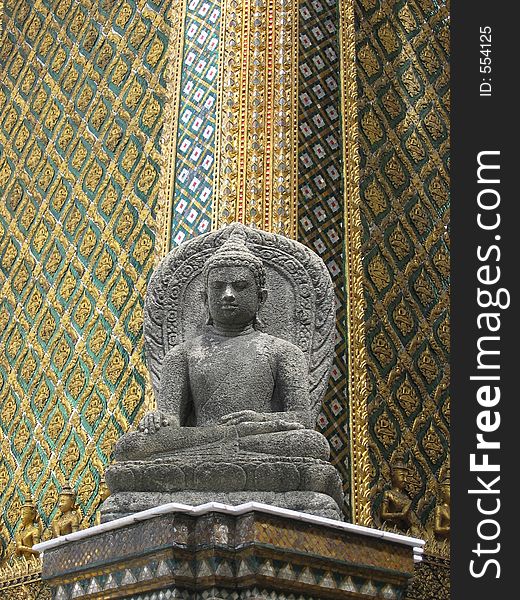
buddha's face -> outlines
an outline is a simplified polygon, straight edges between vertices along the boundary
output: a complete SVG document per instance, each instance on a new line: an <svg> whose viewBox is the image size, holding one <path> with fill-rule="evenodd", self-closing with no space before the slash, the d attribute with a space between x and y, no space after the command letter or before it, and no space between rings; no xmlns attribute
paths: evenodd
<svg viewBox="0 0 520 600"><path fill-rule="evenodd" d="M247 267L241 266L219 266L211 269L208 275L207 290L207 300L210 314L215 324L226 327L241 327L253 323L258 310L266 295L265 289L260 294L253 275Z"/></svg>

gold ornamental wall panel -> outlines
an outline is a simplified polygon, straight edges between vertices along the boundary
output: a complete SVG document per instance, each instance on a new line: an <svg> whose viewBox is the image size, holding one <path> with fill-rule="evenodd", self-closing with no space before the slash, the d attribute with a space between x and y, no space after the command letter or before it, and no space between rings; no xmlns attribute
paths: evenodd
<svg viewBox="0 0 520 600"><path fill-rule="evenodd" d="M170 29L179 31L176 4L159 0L35 0L5 0L0 53L0 344L3 350L0 355L0 526L4 539L11 539L20 517L20 507L31 493L46 527L56 512L58 492L67 480L78 492L78 504L83 518L82 527L93 523L99 502L98 488L116 441L152 402L143 355L142 326L144 293L156 256L156 228L163 206L157 201L161 168L160 137L165 101L165 75Z"/></svg>
<svg viewBox="0 0 520 600"><path fill-rule="evenodd" d="M381 525L380 513L383 494L390 486L390 465L399 460L407 465L406 492L411 498L419 532L432 532L435 506L439 503L439 482L449 474L449 333L449 99L449 2L426 0L389 1L385 0L355 0L359 130L364 287L367 300L366 325L367 371L369 381L368 424L370 436L370 484L372 495L372 518L377 526Z"/></svg>

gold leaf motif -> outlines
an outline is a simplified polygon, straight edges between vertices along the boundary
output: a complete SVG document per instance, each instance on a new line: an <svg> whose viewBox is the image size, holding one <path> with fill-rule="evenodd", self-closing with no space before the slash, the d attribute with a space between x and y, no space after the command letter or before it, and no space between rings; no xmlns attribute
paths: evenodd
<svg viewBox="0 0 520 600"><path fill-rule="evenodd" d="M422 50L419 55L421 60L425 66L429 74L432 76L439 67L439 63L435 53L430 45L426 45Z"/></svg>
<svg viewBox="0 0 520 600"><path fill-rule="evenodd" d="M121 29L125 29L126 26L132 14L132 7L128 2L124 2L121 8L115 21L116 25L118 25Z"/></svg>
<svg viewBox="0 0 520 600"><path fill-rule="evenodd" d="M60 372L64 368L72 353L71 349L65 338L61 337L56 347L54 355L54 363Z"/></svg>
<svg viewBox="0 0 520 600"><path fill-rule="evenodd" d="M110 215L112 212L118 200L117 192L113 185L109 184L105 195L102 201L101 206L102 209L105 214Z"/></svg>
<svg viewBox="0 0 520 600"><path fill-rule="evenodd" d="M400 405L404 410L407 416L409 416L416 411L419 405L419 399L413 386L409 380L408 375L404 380L398 388L396 392L396 396L397 400Z"/></svg>
<svg viewBox="0 0 520 600"><path fill-rule="evenodd" d="M85 180L86 185L91 191L95 191L100 181L103 174L103 171L101 167L96 161L92 161L86 175Z"/></svg>
<svg viewBox="0 0 520 600"><path fill-rule="evenodd" d="M97 240L95 233L91 228L88 228L84 236L80 246L80 251L85 257L89 257L92 252L96 246Z"/></svg>
<svg viewBox="0 0 520 600"><path fill-rule="evenodd" d="M385 108L391 117L395 119L401 112L401 106L398 98L393 90L389 89L382 97L382 101Z"/></svg>
<svg viewBox="0 0 520 600"><path fill-rule="evenodd" d="M391 279L385 264L381 258L379 254L371 260L368 266L368 271L372 280L379 292L380 291L387 287L390 283Z"/></svg>
<svg viewBox="0 0 520 600"><path fill-rule="evenodd" d="M50 397L50 391L48 386L43 379L43 381L34 397L34 404L37 410L41 413Z"/></svg>
<svg viewBox="0 0 520 600"><path fill-rule="evenodd" d="M413 67L408 67L401 76L401 79L406 89L411 97L417 96L421 90L421 86L412 68Z"/></svg>
<svg viewBox="0 0 520 600"><path fill-rule="evenodd" d="M29 280L30 275L25 265L22 265L14 277L13 284L14 289L20 294L26 285Z"/></svg>
<svg viewBox="0 0 520 600"><path fill-rule="evenodd" d="M86 147L82 144L78 143L72 159L72 165L76 170L80 170L84 162L87 157L87 151Z"/></svg>
<svg viewBox="0 0 520 600"><path fill-rule="evenodd" d="M386 413L382 413L377 420L374 427L374 430L377 437L386 448L387 448L393 445L397 438L397 433L393 424Z"/></svg>
<svg viewBox="0 0 520 600"><path fill-rule="evenodd" d="M9 473L5 465L2 461L0 464L0 489L6 489L7 486L9 482Z"/></svg>
<svg viewBox="0 0 520 600"><path fill-rule="evenodd" d="M112 258L109 253L104 249L96 267L96 271L95 272L96 276L100 281L105 282L107 278L113 267L113 262Z"/></svg>
<svg viewBox="0 0 520 600"><path fill-rule="evenodd" d="M429 226L429 221L420 203L416 203L410 212L410 216L415 226L420 234L423 235L428 232Z"/></svg>
<svg viewBox="0 0 520 600"><path fill-rule="evenodd" d="M429 305L435 298L434 291L429 280L424 271L421 271L420 275L416 280L414 284L414 288L422 304L425 306Z"/></svg>
<svg viewBox="0 0 520 600"><path fill-rule="evenodd" d="M126 281L123 277L121 277L114 288L111 294L111 300L116 309L120 310L127 298L130 290Z"/></svg>
<svg viewBox="0 0 520 600"><path fill-rule="evenodd" d="M40 45L40 52L42 55L46 55L54 43L54 39L49 33L45 33L42 41Z"/></svg>
<svg viewBox="0 0 520 600"><path fill-rule="evenodd" d="M92 307L90 302L84 293L83 295L78 303L76 308L74 312L74 319L78 325L82 328L84 327L92 311Z"/></svg>
<svg viewBox="0 0 520 600"><path fill-rule="evenodd" d="M92 395L89 398L87 407L84 414L87 421L92 428L96 422L103 411L103 404L97 392L94 391Z"/></svg>
<svg viewBox="0 0 520 600"><path fill-rule="evenodd" d="M29 467L27 470L27 473L31 481L36 481L42 474L44 470L44 465L39 453L40 452L35 451Z"/></svg>
<svg viewBox="0 0 520 600"><path fill-rule="evenodd" d="M65 474L68 478L72 471L79 461L81 455L79 446L74 436L73 436L70 443L67 448L64 456L61 461L64 468Z"/></svg>
<svg viewBox="0 0 520 600"><path fill-rule="evenodd" d="M117 64L112 75L112 81L115 85L119 86L127 74L129 69L126 63L120 58Z"/></svg>
<svg viewBox="0 0 520 600"><path fill-rule="evenodd" d="M24 148L29 138L30 133L26 126L22 125L19 130L14 143L16 149L20 154Z"/></svg>
<svg viewBox="0 0 520 600"><path fill-rule="evenodd" d="M13 420L16 413L17 406L15 401L11 393L7 398L7 399L4 403L2 410L2 421L6 424L10 424Z"/></svg>
<svg viewBox="0 0 520 600"><path fill-rule="evenodd" d="M65 150L70 143L73 137L74 132L70 124L66 123L62 129L60 135L58 139L58 144L62 150Z"/></svg>
<svg viewBox="0 0 520 600"><path fill-rule="evenodd" d="M428 189L431 195L438 207L442 207L448 203L449 197L449 193L447 187L443 183L443 182L437 173L431 180L429 184Z"/></svg>
<svg viewBox="0 0 520 600"><path fill-rule="evenodd" d="M125 396L125 406L129 414L132 414L143 398L143 392L140 386L134 381L133 381L129 387Z"/></svg>
<svg viewBox="0 0 520 600"><path fill-rule="evenodd" d="M74 88L78 80L79 75L75 68L71 68L68 72L63 82L63 87L66 92L70 94Z"/></svg>
<svg viewBox="0 0 520 600"><path fill-rule="evenodd" d="M116 385L118 379L123 371L125 365L123 357L119 351L116 348L109 358L108 363L106 369L106 375L108 380L112 385Z"/></svg>
<svg viewBox="0 0 520 600"><path fill-rule="evenodd" d="M126 97L125 102L126 106L132 110L134 110L138 104L142 96L144 91L142 87L138 81L134 81Z"/></svg>
<svg viewBox="0 0 520 600"><path fill-rule="evenodd" d="M442 275L446 277L450 274L450 258L448 253L445 247L441 246L438 250L433 257L433 262L435 266Z"/></svg>
<svg viewBox="0 0 520 600"><path fill-rule="evenodd" d="M423 121L426 128L432 137L435 141L439 140L442 136L444 131L442 124L440 120L437 116L434 111L430 111L426 116Z"/></svg>
<svg viewBox="0 0 520 600"><path fill-rule="evenodd" d="M399 49L399 43L394 31L391 25L387 21L378 31L378 36L385 49L389 54L394 52Z"/></svg>
<svg viewBox="0 0 520 600"><path fill-rule="evenodd" d="M67 271L62 280L59 290L60 295L66 300L69 300L71 296L75 289L77 282L76 278L69 269Z"/></svg>
<svg viewBox="0 0 520 600"><path fill-rule="evenodd" d="M156 121L160 113L161 107L159 103L156 99L152 97L148 103L142 117L142 122L145 127L151 128Z"/></svg>
<svg viewBox="0 0 520 600"><path fill-rule="evenodd" d="M77 400L86 382L86 378L82 368L77 364L72 374L68 381L67 386L68 389L73 398Z"/></svg>
<svg viewBox="0 0 520 600"><path fill-rule="evenodd" d="M409 335L412 332L414 324L413 318L402 299L401 300L394 309L393 314L393 319L402 335L405 336Z"/></svg>
<svg viewBox="0 0 520 600"><path fill-rule="evenodd" d="M128 328L130 332L135 336L142 331L144 319L144 315L142 307L138 303L131 313L130 318L128 322Z"/></svg>
<svg viewBox="0 0 520 600"><path fill-rule="evenodd" d="M108 114L105 104L102 101L98 106L94 113L92 117L92 123L97 130L100 129Z"/></svg>
<svg viewBox="0 0 520 600"><path fill-rule="evenodd" d="M38 288L34 288L34 289L27 303L27 312L30 318L34 319L38 313L43 303L43 296ZM4 328L0 318L0 330Z"/></svg>
<svg viewBox="0 0 520 600"><path fill-rule="evenodd" d="M139 48L143 41L147 33L147 29L143 22L139 21L136 25L130 37L130 42L135 48Z"/></svg>
<svg viewBox="0 0 520 600"><path fill-rule="evenodd" d="M56 328L56 324L54 319L48 308L43 319L39 330L40 338L47 344L54 333Z"/></svg>
<svg viewBox="0 0 520 600"><path fill-rule="evenodd" d="M110 457L112 453L114 447L120 436L120 434L113 423L111 421L108 426L101 442L101 449L105 456Z"/></svg>
<svg viewBox="0 0 520 600"><path fill-rule="evenodd" d="M29 230L36 217L36 209L33 204L29 202L26 204L25 209L22 213L21 219L21 223L26 230Z"/></svg>
<svg viewBox="0 0 520 600"><path fill-rule="evenodd" d="M57 409L54 412L51 419L47 425L47 432L50 438L55 441L59 438L65 427L65 422L61 413L61 410Z"/></svg>
<svg viewBox="0 0 520 600"><path fill-rule="evenodd" d="M18 114L16 110L12 107L8 112L7 115L4 120L3 126L5 130L9 133L11 133L18 119Z"/></svg>
<svg viewBox="0 0 520 600"><path fill-rule="evenodd" d="M51 166L47 164L44 168L42 173L39 179L39 183L41 188L46 191L48 188L55 174L54 170Z"/></svg>
<svg viewBox="0 0 520 600"><path fill-rule="evenodd" d="M63 48L59 48L52 62L51 67L55 72L59 72L63 66L67 58L67 55Z"/></svg>
<svg viewBox="0 0 520 600"><path fill-rule="evenodd" d="M409 33L417 27L417 23L413 14L409 6L406 4L399 10L398 15L400 20L406 32Z"/></svg>
<svg viewBox="0 0 520 600"><path fill-rule="evenodd" d="M438 374L438 370L437 365L431 353L427 347L423 352L419 358L418 362L418 366L421 372L430 384L435 380Z"/></svg>
<svg viewBox="0 0 520 600"><path fill-rule="evenodd" d="M385 172L393 185L396 188L403 186L406 182L406 178L400 163L394 153L390 158L384 168Z"/></svg>
<svg viewBox="0 0 520 600"><path fill-rule="evenodd" d="M96 480L89 469L86 474L81 481L81 485L79 489L78 495L84 504L87 504L90 499L96 491L97 487Z"/></svg>
<svg viewBox="0 0 520 600"><path fill-rule="evenodd" d="M152 67L156 66L164 50L164 46L160 39L155 39L148 53L146 60Z"/></svg>
<svg viewBox="0 0 520 600"><path fill-rule="evenodd" d="M385 368L389 365L393 358L393 352L391 347L386 337L383 332L379 332L372 341L371 346L373 352L382 367Z"/></svg>
<svg viewBox="0 0 520 600"><path fill-rule="evenodd" d="M73 206L69 212L66 220L65 227L69 234L72 235L75 231L81 221L82 216L80 211L77 206Z"/></svg>
<svg viewBox="0 0 520 600"><path fill-rule="evenodd" d="M427 431L422 440L421 444L425 452L432 462L435 463L439 460L443 453L443 449L441 441L431 422Z"/></svg>
<svg viewBox="0 0 520 600"><path fill-rule="evenodd" d="M367 186L364 194L365 198L369 205L372 210L376 216L384 212L387 208L387 203L385 199L384 195L380 187L373 181Z"/></svg>
<svg viewBox="0 0 520 600"><path fill-rule="evenodd" d="M98 354L105 343L107 338L107 333L104 329L100 323L97 323L91 335L89 343L91 349L94 354Z"/></svg>
<svg viewBox="0 0 520 600"><path fill-rule="evenodd" d="M16 432L16 434L13 438L13 444L15 448L19 454L24 450L28 443L31 437L31 434L25 422L26 421L22 421Z"/></svg>
<svg viewBox="0 0 520 600"><path fill-rule="evenodd" d="M20 84L20 88L23 93L27 95L33 86L36 80L36 76L32 70L28 70L25 74Z"/></svg>
<svg viewBox="0 0 520 600"><path fill-rule="evenodd" d="M27 30L27 36L28 36L30 40L34 40L41 28L41 23L38 17L34 16Z"/></svg>
<svg viewBox="0 0 520 600"><path fill-rule="evenodd" d="M98 38L98 32L94 27L90 27L84 38L83 42L83 46L87 52L91 52Z"/></svg>
<svg viewBox="0 0 520 600"><path fill-rule="evenodd" d="M24 361L20 370L20 374L25 382L28 383L36 371L37 365L35 360L31 353L29 353Z"/></svg>
<svg viewBox="0 0 520 600"><path fill-rule="evenodd" d="M423 161L426 157L425 150L417 134L414 131L405 142L405 146L415 162L419 162Z"/></svg>
<svg viewBox="0 0 520 600"><path fill-rule="evenodd" d="M18 254L17 248L11 240L9 240L6 246L2 260L3 266L7 269L11 268Z"/></svg>
<svg viewBox="0 0 520 600"><path fill-rule="evenodd" d="M115 234L120 238L124 239L128 236L132 229L134 224L134 218L132 213L126 205L122 212L115 229Z"/></svg>
<svg viewBox="0 0 520 600"><path fill-rule="evenodd" d="M9 323L10 317L9 313L5 307L0 308L0 330L4 331L8 323Z"/></svg>
<svg viewBox="0 0 520 600"><path fill-rule="evenodd" d="M370 46L364 45L358 52L358 58L363 68L369 77L371 77L377 73L379 69L379 64L376 56Z"/></svg>
<svg viewBox="0 0 520 600"><path fill-rule="evenodd" d="M397 225L392 233L389 237L389 241L392 248L399 260L403 260L410 252L410 247L407 238L399 224Z"/></svg>
<svg viewBox="0 0 520 600"><path fill-rule="evenodd" d="M80 111L85 112L91 101L93 97L93 92L89 85L85 85L82 90L77 100L77 106Z"/></svg>
<svg viewBox="0 0 520 600"><path fill-rule="evenodd" d="M84 23L84 17L83 13L79 10L78 10L72 20L69 27L71 32L76 37L81 30L81 29Z"/></svg>
<svg viewBox="0 0 520 600"><path fill-rule="evenodd" d="M101 48L97 58L97 64L100 69L104 70L110 61L112 57L112 50L109 44L106 41Z"/></svg>
<svg viewBox="0 0 520 600"><path fill-rule="evenodd" d="M139 155L138 150L136 146L132 141L127 146L127 148L121 163L123 167L126 171L130 171L132 168Z"/></svg>
<svg viewBox="0 0 520 600"><path fill-rule="evenodd" d="M449 352L450 344L450 321L446 318L441 324L438 329L438 336L445 349Z"/></svg>
<svg viewBox="0 0 520 600"><path fill-rule="evenodd" d="M46 269L51 275L55 274L62 261L62 256L57 247L54 247L53 251L52 251L47 260L46 265Z"/></svg>
<svg viewBox="0 0 520 600"><path fill-rule="evenodd" d="M13 357L19 352L23 345L23 341L22 337L18 328L15 328L10 338L7 346L7 350L9 354Z"/></svg>
<svg viewBox="0 0 520 600"><path fill-rule="evenodd" d="M61 183L56 190L54 196L52 200L52 204L56 211L61 211L67 198L67 188Z"/></svg>
<svg viewBox="0 0 520 600"><path fill-rule="evenodd" d="M57 5L56 8L56 13L59 18L63 20L69 11L70 9L71 4L71 0L60 0Z"/></svg>
<svg viewBox="0 0 520 600"><path fill-rule="evenodd" d="M375 115L371 110L362 116L361 121L361 125L363 130L369 139L372 145L381 140L383 136L383 132Z"/></svg>
<svg viewBox="0 0 520 600"><path fill-rule="evenodd" d="M147 164L141 173L137 183L139 190L144 193L148 192L155 179L157 174L154 168L149 164Z"/></svg>
<svg viewBox="0 0 520 600"><path fill-rule="evenodd" d="M0 165L0 185L1 187L5 187L12 173L12 170L8 162L4 158L4 160Z"/></svg>
<svg viewBox="0 0 520 600"><path fill-rule="evenodd" d="M106 146L111 152L115 152L116 149L121 139L122 135L122 131L120 127L115 124L110 128L108 135L106 139Z"/></svg>
<svg viewBox="0 0 520 600"><path fill-rule="evenodd" d="M42 153L38 145L35 142L32 147L31 151L27 159L27 165L30 169L34 171L39 163L42 157ZM0 175L1 177L1 172Z"/></svg>
<svg viewBox="0 0 520 600"><path fill-rule="evenodd" d="M139 237L136 243L133 252L133 256L140 264L144 264L145 261L149 255L153 247L153 242L151 238L148 234L144 233Z"/></svg>

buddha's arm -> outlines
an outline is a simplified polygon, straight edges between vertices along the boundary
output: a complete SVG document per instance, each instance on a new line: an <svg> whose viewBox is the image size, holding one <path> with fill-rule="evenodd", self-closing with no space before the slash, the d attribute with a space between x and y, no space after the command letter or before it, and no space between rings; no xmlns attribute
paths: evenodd
<svg viewBox="0 0 520 600"><path fill-rule="evenodd" d="M188 410L189 397L188 376L188 365L184 346L178 345L171 349L165 356L161 372L161 378L159 395L158 400L158 410L168 423L161 423L175 426L179 426Z"/></svg>

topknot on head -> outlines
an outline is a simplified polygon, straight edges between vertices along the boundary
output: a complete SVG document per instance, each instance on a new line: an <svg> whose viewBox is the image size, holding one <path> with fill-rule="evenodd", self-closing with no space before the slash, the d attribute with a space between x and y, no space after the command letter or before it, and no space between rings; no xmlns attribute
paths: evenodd
<svg viewBox="0 0 520 600"><path fill-rule="evenodd" d="M248 268L252 272L259 292L265 288L266 284L266 275L262 260L253 253L247 246L245 242L246 236L242 230L236 229L221 247L213 253L206 261L204 265L203 272L204 283L207 283L210 270L217 267L226 266L236 266Z"/></svg>

